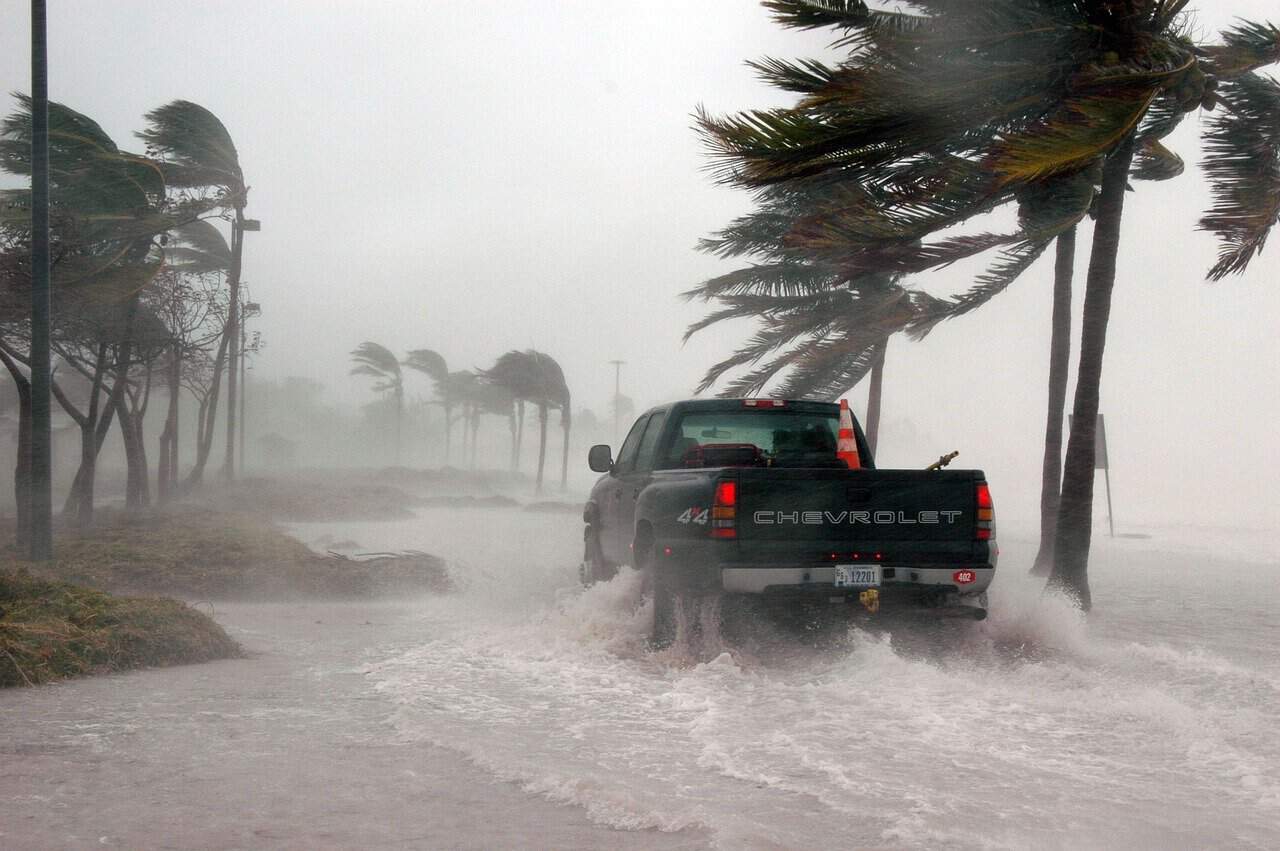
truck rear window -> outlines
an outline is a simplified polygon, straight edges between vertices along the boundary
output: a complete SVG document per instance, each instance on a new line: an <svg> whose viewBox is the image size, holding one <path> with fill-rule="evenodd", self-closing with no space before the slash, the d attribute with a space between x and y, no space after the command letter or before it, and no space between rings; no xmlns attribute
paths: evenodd
<svg viewBox="0 0 1280 851"><path fill-rule="evenodd" d="M838 415L770 410L744 410L686 414L680 419L672 441L660 460L660 469L732 466L845 466L836 456L838 425Z"/></svg>

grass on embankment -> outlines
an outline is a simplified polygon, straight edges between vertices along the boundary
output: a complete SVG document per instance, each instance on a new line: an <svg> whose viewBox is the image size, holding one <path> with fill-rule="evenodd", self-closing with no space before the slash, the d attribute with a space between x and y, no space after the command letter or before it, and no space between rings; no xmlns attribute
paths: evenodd
<svg viewBox="0 0 1280 851"><path fill-rule="evenodd" d="M242 651L214 620L178 600L116 597L95 590L37 578L22 570L0 570L0 686L32 685L75 676L138 668L192 663L240 656Z"/></svg>
<svg viewBox="0 0 1280 851"><path fill-rule="evenodd" d="M55 544L55 561L43 566L18 561L11 546L0 557L0 569L26 567L41 576L113 592L173 595L195 600L216 599L265 600L286 597L371 597L376 595L448 591L451 583L442 560L428 555L407 559L366 562L323 557L271 524L251 517L188 507L166 512L100 512L95 527L84 531L61 528Z"/></svg>

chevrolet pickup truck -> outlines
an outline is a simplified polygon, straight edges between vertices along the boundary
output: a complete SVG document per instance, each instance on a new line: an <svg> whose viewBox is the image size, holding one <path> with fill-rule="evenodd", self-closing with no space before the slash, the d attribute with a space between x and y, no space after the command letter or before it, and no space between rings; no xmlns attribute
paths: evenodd
<svg viewBox="0 0 1280 851"><path fill-rule="evenodd" d="M766 399L684 401L653 408L638 418L614 459L609 446L593 446L588 457L591 470L602 473L585 506L583 583L609 580L624 563L643 571L654 602L653 645L666 646L676 635L676 608L691 595L757 594L778 601L805 597L863 605L870 611L924 606L939 614L983 619L997 559L993 503L983 472L975 470L878 470L860 427L845 408L845 431L842 435L840 404Z"/></svg>

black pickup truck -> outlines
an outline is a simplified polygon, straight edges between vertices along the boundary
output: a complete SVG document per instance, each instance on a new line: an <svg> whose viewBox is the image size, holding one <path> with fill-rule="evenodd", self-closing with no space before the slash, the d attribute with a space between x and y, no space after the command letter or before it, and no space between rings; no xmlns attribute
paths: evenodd
<svg viewBox="0 0 1280 851"><path fill-rule="evenodd" d="M855 442L839 450L841 408L838 404L767 399L681 401L648 410L633 425L615 460L608 445L591 447L590 469L603 473L585 505L585 550L581 576L586 584L611 578L622 563L644 570L654 599L653 643L664 646L674 637L675 608L686 594L753 594L779 599L799 596L862 604L870 611L922 605L943 614L983 619L997 558L993 506L984 473L974 470L877 470L861 428L849 416Z"/></svg>

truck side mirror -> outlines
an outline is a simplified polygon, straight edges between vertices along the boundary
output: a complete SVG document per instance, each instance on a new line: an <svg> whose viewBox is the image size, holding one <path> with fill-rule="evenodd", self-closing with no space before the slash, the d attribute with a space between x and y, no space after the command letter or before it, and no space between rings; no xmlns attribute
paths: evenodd
<svg viewBox="0 0 1280 851"><path fill-rule="evenodd" d="M607 473L612 471L613 463L611 448L607 445L600 444L592 446L589 451L588 463L591 470L598 473Z"/></svg>

